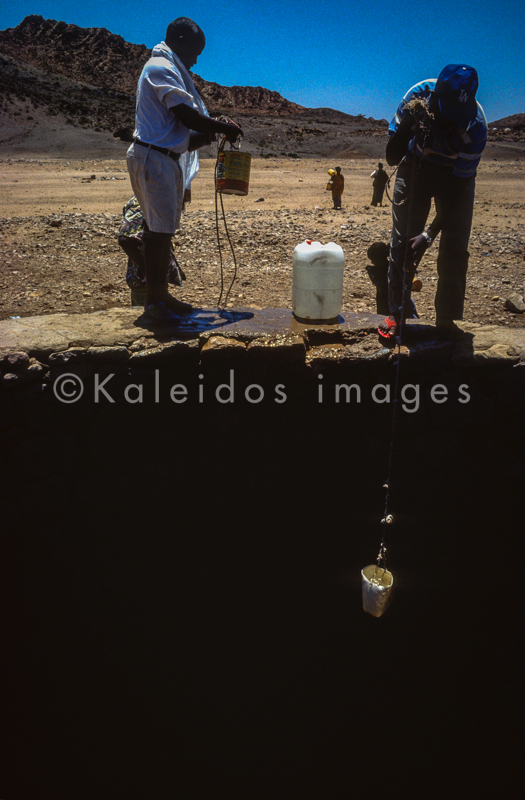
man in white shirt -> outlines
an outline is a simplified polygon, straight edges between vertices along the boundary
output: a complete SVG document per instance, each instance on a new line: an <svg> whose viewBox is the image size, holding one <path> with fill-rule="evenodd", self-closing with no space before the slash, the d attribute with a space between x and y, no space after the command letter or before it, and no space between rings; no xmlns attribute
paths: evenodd
<svg viewBox="0 0 525 800"><path fill-rule="evenodd" d="M204 34L197 24L188 18L178 18L168 25L165 41L155 47L149 60L144 67L138 81L134 138L126 157L132 186L147 223L143 247L147 289L145 317L153 322L177 324L179 315L191 313L192 307L169 294L166 283L172 235L179 227L184 191L190 184L198 169L197 149L212 141L216 133L223 134L231 144L243 133L238 126L211 119L193 84L189 71L196 63L205 46Z"/></svg>

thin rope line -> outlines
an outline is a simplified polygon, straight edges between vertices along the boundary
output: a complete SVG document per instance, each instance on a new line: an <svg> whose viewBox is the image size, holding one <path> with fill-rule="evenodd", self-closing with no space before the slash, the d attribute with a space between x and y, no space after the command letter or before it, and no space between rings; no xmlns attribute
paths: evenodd
<svg viewBox="0 0 525 800"><path fill-rule="evenodd" d="M237 274L237 261L234 249L233 243L232 243L227 225L226 218L224 210L222 192L220 196L221 203L222 217L226 234L230 247L233 259L234 265L234 272L232 280L225 297L224 304L226 304L227 300L235 282Z"/></svg>
<svg viewBox="0 0 525 800"><path fill-rule="evenodd" d="M399 396L399 382L401 359L401 342L405 320L405 305L408 286L408 270L410 258L409 235L412 216L415 187L422 160L417 154L417 139L420 132L419 120L417 126L414 138L414 148L412 154L410 184L410 189L407 197L402 202L408 199L407 225L403 269L403 281L401 311L399 323L396 329L395 339L397 348L397 353L390 441L386 484L383 485L386 490L385 497L384 515L381 521L382 529L382 537L377 560L378 566L386 569L386 528L394 519L389 512L390 488L394 458L394 447L396 424L398 416ZM423 151L429 131L428 125L423 125L422 128L424 136L422 146ZM402 164L406 157L404 157L397 168Z"/></svg>
<svg viewBox="0 0 525 800"><path fill-rule="evenodd" d="M215 202L215 213L216 233L220 264L220 293L217 305L219 311L224 287L223 272L222 250L221 249L219 226L218 208L217 173L219 160L219 156L221 151L221 144L219 140L214 174L215 192L214 196Z"/></svg>
<svg viewBox="0 0 525 800"><path fill-rule="evenodd" d="M215 184L215 216L217 243L219 253L220 265L221 285L219 298L217 304L218 310L221 311L221 302L224 289L224 277L222 252L220 240L218 204L217 200L219 194L220 200L222 219L226 235L231 251L234 264L234 272L233 277L224 299L224 306L227 301L237 277L237 261L234 248L227 224L222 193L217 190L217 174L220 154L223 150L226 139L225 137L221 137L218 142L217 155L215 166L214 178Z"/></svg>
<svg viewBox="0 0 525 800"><path fill-rule="evenodd" d="M393 205L401 205L405 203L407 198L402 198L404 199L397 204L390 196L388 189L390 182L396 174L400 166L405 162L406 156L404 156L400 162L395 168L389 177L387 184L385 186L385 192L389 201Z"/></svg>

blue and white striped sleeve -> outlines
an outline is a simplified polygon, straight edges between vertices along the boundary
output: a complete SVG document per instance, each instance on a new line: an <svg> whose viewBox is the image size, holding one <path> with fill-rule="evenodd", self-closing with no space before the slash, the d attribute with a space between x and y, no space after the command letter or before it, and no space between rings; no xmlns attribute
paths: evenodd
<svg viewBox="0 0 525 800"><path fill-rule="evenodd" d="M478 102L478 112L476 120L468 127L463 138L463 144L459 153L455 160L453 174L458 177L469 178L475 175L484 149L487 141L487 124L483 109Z"/></svg>

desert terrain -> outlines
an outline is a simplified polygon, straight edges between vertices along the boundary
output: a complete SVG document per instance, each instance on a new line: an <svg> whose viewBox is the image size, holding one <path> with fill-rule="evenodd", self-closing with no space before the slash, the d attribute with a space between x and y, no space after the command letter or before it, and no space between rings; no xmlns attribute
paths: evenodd
<svg viewBox="0 0 525 800"><path fill-rule="evenodd" d="M82 313L130 304L130 292L125 282L127 259L116 243L123 207L132 194L126 168L126 145L118 133L133 125L136 80L150 53L144 45L133 45L103 28L86 29L32 15L15 28L0 33L0 319L61 312ZM383 208L370 208L372 189L370 175L385 154L388 122L326 108L304 108L263 87L225 87L192 75L211 115L226 115L239 122L245 133L242 149L252 155L250 190L246 197L224 196L224 209L237 269L221 222L222 281L225 292L236 278L225 301L228 306L289 307L291 303L293 249L306 238L339 243L345 252L344 311L375 311L375 289L368 278L366 250L375 241L390 241L391 211L386 194ZM521 113L489 124L489 140L479 168L465 311L466 320L523 327L525 315L506 303L512 295L522 298L525 292L524 215L525 114ZM188 278L177 296L197 306L215 307L221 292L221 262L217 240L214 181L215 149L209 146L201 151L201 171L192 186L192 196L174 240L177 258ZM437 242L424 257L419 273L423 286L415 298L421 319L434 320ZM330 193L325 190L328 169L340 165L346 180L342 211L333 212Z"/></svg>
<svg viewBox="0 0 525 800"><path fill-rule="evenodd" d="M97 158L93 147L89 158L53 157L36 152L0 159L0 319L62 312L81 313L130 304L130 292L125 282L127 259L116 242L124 204L132 194L125 164L126 144L114 142L114 158ZM371 174L377 159L253 158L248 196L222 196L225 216L237 263L237 274L226 303L230 307L291 307L293 247L308 238L341 244L345 254L344 307L346 311L375 311L375 290L366 273L366 251L373 241L389 241L392 211L385 193L384 207L371 207ZM525 316L507 309L504 302L513 294L524 295L525 287L523 182L525 162L518 150L491 156L490 145L479 168L464 319L522 328ZM218 302L221 284L220 258L217 243L213 158L204 158L192 189L192 200L182 217L181 230L175 237L175 253L187 277L177 296L195 306L214 307ZM434 320L437 243L425 255L419 271L423 289L414 296L421 319ZM328 168L340 165L346 180L342 211L333 211L330 193L325 190ZM219 224L223 262L223 285L226 292L234 276L234 261L224 231L219 197Z"/></svg>

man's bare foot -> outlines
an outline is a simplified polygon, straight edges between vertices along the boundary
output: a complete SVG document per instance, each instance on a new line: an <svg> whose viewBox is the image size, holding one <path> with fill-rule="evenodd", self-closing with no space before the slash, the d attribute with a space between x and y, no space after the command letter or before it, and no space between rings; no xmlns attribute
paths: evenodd
<svg viewBox="0 0 525 800"><path fill-rule="evenodd" d="M171 312L162 302L159 302L154 304L146 305L144 309L143 319L153 324L167 324L174 326L180 324L179 316Z"/></svg>
<svg viewBox="0 0 525 800"><path fill-rule="evenodd" d="M441 318L436 321L436 329L439 335L445 338L453 339L465 336L465 332L450 318Z"/></svg>
<svg viewBox="0 0 525 800"><path fill-rule="evenodd" d="M162 296L161 300L167 308L175 314L180 315L186 315L191 313L192 309L192 305L188 303L183 302L174 297L168 293L168 294Z"/></svg>

